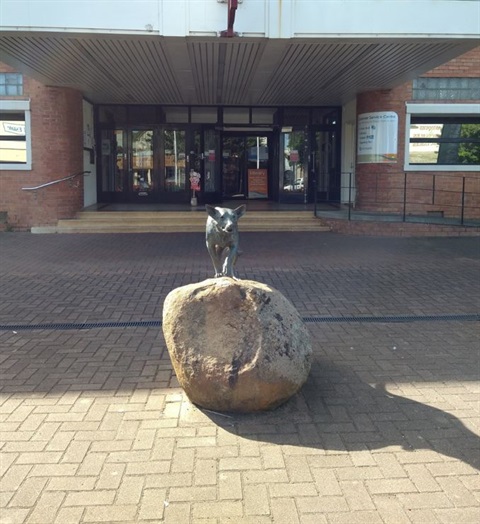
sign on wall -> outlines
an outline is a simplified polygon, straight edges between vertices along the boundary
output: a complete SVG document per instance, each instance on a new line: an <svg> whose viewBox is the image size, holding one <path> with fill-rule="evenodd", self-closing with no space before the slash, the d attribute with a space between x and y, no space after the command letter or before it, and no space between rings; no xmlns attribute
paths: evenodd
<svg viewBox="0 0 480 524"><path fill-rule="evenodd" d="M360 114L358 118L357 153L357 163L397 163L398 137L398 115L394 112L388 111L386 112L375 112Z"/></svg>
<svg viewBox="0 0 480 524"><path fill-rule="evenodd" d="M248 194L249 198L268 198L268 190L267 169L248 169Z"/></svg>

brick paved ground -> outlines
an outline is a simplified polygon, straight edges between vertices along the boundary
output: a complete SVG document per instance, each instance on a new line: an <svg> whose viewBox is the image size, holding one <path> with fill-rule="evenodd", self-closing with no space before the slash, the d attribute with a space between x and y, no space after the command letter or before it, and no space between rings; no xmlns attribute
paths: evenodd
<svg viewBox="0 0 480 524"><path fill-rule="evenodd" d="M199 410L190 404L178 388L159 328L133 327L0 331L0 523L122 523L165 522L177 524L248 523L354 524L359 523L471 523L480 521L479 322L449 321L309 324L316 357L309 380L301 393L276 411L264 414L227 416ZM241 235L243 253L238 262L239 276L262 280L280 289L305 316L459 315L480 312L480 245L477 239L404 239L344 237L326 233L251 234ZM37 235L0 234L0 325L159 320L164 296L174 287L211 276L210 264L200 235Z"/></svg>

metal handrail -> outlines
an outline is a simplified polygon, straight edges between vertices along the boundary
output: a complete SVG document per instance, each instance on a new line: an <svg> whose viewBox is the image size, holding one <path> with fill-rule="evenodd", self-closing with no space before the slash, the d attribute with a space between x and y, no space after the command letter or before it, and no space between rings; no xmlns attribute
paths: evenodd
<svg viewBox="0 0 480 524"><path fill-rule="evenodd" d="M21 188L22 190L27 191L37 190L45 187L59 183L65 181L70 180L78 176L87 174L87 175L91 173L91 171L81 171L83 172L76 173L74 174L60 179L45 183L35 187L25 187Z"/></svg>

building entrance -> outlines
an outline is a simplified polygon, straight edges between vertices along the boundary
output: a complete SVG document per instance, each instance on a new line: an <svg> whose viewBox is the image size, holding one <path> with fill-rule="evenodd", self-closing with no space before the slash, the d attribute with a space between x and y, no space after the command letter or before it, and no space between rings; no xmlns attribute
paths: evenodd
<svg viewBox="0 0 480 524"><path fill-rule="evenodd" d="M269 136L254 135L236 135L224 134L222 142L222 195L224 199L268 199L271 182L271 162L269 152Z"/></svg>
<svg viewBox="0 0 480 524"><path fill-rule="evenodd" d="M102 203L116 202L189 204L195 196L200 204L215 204L234 199L253 199L302 204L318 201L337 202L340 194L340 109L333 108L262 108L127 106L98 106L96 121L96 140L98 156L97 181L98 201ZM200 185L193 187L190 181L200 179Z"/></svg>

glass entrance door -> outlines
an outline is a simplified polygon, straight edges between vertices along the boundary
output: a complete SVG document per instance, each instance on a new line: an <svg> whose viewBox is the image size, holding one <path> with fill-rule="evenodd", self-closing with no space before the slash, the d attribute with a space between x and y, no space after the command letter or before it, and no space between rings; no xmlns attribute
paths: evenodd
<svg viewBox="0 0 480 524"><path fill-rule="evenodd" d="M130 130L130 144L128 184L128 190L133 197L143 198L152 196L154 189L154 132L152 129Z"/></svg>
<svg viewBox="0 0 480 524"><path fill-rule="evenodd" d="M307 140L308 134L304 129L296 130L292 129L291 131L281 133L280 138L280 164L279 168L280 182L280 201L290 203L306 203L308 196L308 167Z"/></svg>
<svg viewBox="0 0 480 524"><path fill-rule="evenodd" d="M339 132L328 130L318 130L312 132L311 159L311 164L314 181L314 191L316 191L315 197L317 202L339 202L340 196L340 160L339 156L340 150L338 141L339 139Z"/></svg>
<svg viewBox="0 0 480 524"><path fill-rule="evenodd" d="M269 138L265 136L242 136L224 135L222 146L222 194L224 199L269 199L269 182L270 168L268 142Z"/></svg>

